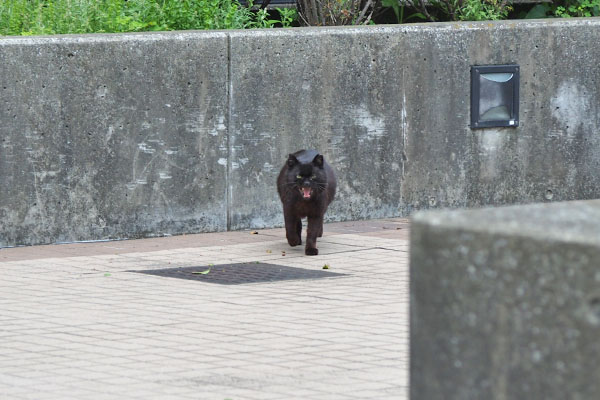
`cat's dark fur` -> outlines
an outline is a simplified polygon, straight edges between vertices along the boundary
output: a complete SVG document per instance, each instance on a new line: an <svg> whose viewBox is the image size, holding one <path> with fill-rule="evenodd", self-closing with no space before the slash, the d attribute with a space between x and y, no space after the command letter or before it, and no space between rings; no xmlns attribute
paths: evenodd
<svg viewBox="0 0 600 400"><path fill-rule="evenodd" d="M287 240L291 247L302 244L301 236L302 230L302 224L301 219L306 217L308 221L305 254L310 255L318 255L316 244L317 237L321 237L323 232L323 217L328 206L334 198L337 183L334 173L331 167L316 150L301 150L288 156L288 158L277 179L277 188L283 207Z"/></svg>

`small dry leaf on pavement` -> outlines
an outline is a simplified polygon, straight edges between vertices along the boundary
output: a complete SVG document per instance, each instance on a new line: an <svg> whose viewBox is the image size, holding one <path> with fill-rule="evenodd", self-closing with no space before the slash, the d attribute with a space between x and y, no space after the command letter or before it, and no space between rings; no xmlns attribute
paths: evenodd
<svg viewBox="0 0 600 400"><path fill-rule="evenodd" d="M210 269L203 271L193 271L192 274L202 274L204 275L209 273L210 271Z"/></svg>
<svg viewBox="0 0 600 400"><path fill-rule="evenodd" d="M211 264L208 264L209 269L202 271L193 271L192 274L204 274L202 275L208 274L211 270L212 267L214 267L214 264L210 263Z"/></svg>

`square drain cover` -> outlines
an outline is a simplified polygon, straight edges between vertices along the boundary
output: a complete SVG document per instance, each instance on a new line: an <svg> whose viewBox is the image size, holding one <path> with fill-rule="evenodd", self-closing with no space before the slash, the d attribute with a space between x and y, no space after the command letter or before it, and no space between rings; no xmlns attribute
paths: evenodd
<svg viewBox="0 0 600 400"><path fill-rule="evenodd" d="M326 271L321 269L317 270L307 269L264 263L238 263L234 264L226 264L207 266L187 267L135 271L128 271L158 276L200 281L204 282L228 285L232 285L265 282L271 282L287 280L316 279L320 278L345 276L346 274L337 273Z"/></svg>

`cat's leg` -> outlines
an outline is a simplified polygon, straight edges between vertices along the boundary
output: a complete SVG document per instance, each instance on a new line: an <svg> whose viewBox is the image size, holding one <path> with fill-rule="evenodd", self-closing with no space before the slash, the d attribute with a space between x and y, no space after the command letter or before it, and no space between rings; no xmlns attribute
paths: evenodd
<svg viewBox="0 0 600 400"><path fill-rule="evenodd" d="M316 246L316 241L321 228L322 232L322 217L308 217L307 235L305 251L305 255L318 255L318 250Z"/></svg>
<svg viewBox="0 0 600 400"><path fill-rule="evenodd" d="M318 236L319 238L322 237L323 233L323 221L321 217L321 222L319 227Z"/></svg>
<svg viewBox="0 0 600 400"><path fill-rule="evenodd" d="M285 225L286 231L286 237L289 245L293 247L302 244L301 237L298 231L298 223L301 229L301 220L293 215L284 212Z"/></svg>
<svg viewBox="0 0 600 400"><path fill-rule="evenodd" d="M301 241L302 235L302 223L301 219L298 219L297 222L297 233L299 240L299 245L302 244L302 239Z"/></svg>

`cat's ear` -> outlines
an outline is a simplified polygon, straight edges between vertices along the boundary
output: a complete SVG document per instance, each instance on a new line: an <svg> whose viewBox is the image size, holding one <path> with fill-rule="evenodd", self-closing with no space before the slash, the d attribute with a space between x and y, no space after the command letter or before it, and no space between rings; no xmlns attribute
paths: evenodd
<svg viewBox="0 0 600 400"><path fill-rule="evenodd" d="M313 160L313 164L317 166L318 167L322 168L324 164L324 159L322 155L319 154L315 156Z"/></svg>
<svg viewBox="0 0 600 400"><path fill-rule="evenodd" d="M288 167L294 167L297 163L298 165L298 161L297 159L293 154L289 154L287 162Z"/></svg>

